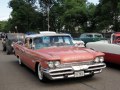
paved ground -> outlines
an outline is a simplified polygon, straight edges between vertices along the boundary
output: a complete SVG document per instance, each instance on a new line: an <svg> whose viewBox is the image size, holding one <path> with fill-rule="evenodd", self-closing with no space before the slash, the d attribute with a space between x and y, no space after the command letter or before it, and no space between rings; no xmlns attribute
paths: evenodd
<svg viewBox="0 0 120 90"><path fill-rule="evenodd" d="M64 80L50 81L46 83L44 83L40 82L33 72L29 69L26 67L22 67L18 65L18 63L17 58L13 55L6 55L5 52L2 52L1 41L0 44L0 90L120 90L120 70L119 66L113 65L108 64L110 65L100 74L95 75L93 78L84 78L70 79Z"/></svg>

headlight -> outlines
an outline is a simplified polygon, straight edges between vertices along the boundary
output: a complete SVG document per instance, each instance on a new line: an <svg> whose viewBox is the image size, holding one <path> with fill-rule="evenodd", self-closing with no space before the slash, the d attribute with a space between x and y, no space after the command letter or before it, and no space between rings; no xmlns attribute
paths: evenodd
<svg viewBox="0 0 120 90"><path fill-rule="evenodd" d="M100 61L99 58L100 57L96 57L94 61L96 62L94 63L98 63Z"/></svg>
<svg viewBox="0 0 120 90"><path fill-rule="evenodd" d="M49 68L54 68L60 65L60 61L49 61L48 64Z"/></svg>
<svg viewBox="0 0 120 90"><path fill-rule="evenodd" d="M51 60L49 63L48 61L48 65L50 68L54 68L54 64Z"/></svg>
<svg viewBox="0 0 120 90"><path fill-rule="evenodd" d="M98 57L100 58L100 62L103 62L104 61L104 57Z"/></svg>
<svg viewBox="0 0 120 90"><path fill-rule="evenodd" d="M99 63L104 61L104 57L96 57L94 61L95 63Z"/></svg>
<svg viewBox="0 0 120 90"><path fill-rule="evenodd" d="M56 67L60 65L60 62L59 61L55 61L55 63L54 63Z"/></svg>

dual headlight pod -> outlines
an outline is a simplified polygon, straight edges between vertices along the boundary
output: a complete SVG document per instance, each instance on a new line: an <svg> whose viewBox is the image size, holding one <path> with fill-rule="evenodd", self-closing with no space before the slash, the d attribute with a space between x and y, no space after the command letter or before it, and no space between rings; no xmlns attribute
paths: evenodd
<svg viewBox="0 0 120 90"><path fill-rule="evenodd" d="M60 61L49 61L48 64L49 68L54 68L59 66L60 65Z"/></svg>
<svg viewBox="0 0 120 90"><path fill-rule="evenodd" d="M94 61L95 63L99 63L104 61L104 57L96 57Z"/></svg>

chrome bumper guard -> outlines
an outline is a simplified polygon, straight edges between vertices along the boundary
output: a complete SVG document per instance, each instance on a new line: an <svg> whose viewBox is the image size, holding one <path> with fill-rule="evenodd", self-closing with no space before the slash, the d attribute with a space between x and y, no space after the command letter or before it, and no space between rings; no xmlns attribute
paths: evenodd
<svg viewBox="0 0 120 90"><path fill-rule="evenodd" d="M93 74L96 74L102 72L102 69L106 67L106 64L104 63L95 63L97 64L89 65L80 65L74 66L64 67L52 69L43 70L44 75L48 78L52 80L60 79L69 78L81 77Z"/></svg>

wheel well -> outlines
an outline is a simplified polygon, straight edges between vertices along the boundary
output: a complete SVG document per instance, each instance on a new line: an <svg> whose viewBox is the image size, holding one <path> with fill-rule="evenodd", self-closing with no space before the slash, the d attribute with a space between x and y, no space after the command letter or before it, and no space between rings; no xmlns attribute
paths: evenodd
<svg viewBox="0 0 120 90"><path fill-rule="evenodd" d="M35 70L36 76L38 72L37 73L38 67L39 62L36 62L35 66Z"/></svg>

